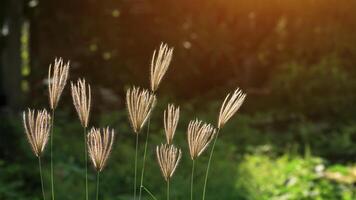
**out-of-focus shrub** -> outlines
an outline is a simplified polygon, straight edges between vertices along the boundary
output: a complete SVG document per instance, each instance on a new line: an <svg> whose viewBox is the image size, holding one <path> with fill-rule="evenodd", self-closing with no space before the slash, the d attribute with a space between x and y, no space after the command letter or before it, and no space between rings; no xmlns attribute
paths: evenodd
<svg viewBox="0 0 356 200"><path fill-rule="evenodd" d="M290 154L286 154L280 157L275 158L264 154L256 154L254 155L246 155L238 167L238 177L236 186L241 193L240 194L243 199L255 200L281 200L285 199L292 200L310 199L317 200L333 200L337 199L342 200L351 200L356 197L355 188L356 187L349 183L331 181L326 175L328 173L325 164L321 158L309 156L303 157Z"/></svg>

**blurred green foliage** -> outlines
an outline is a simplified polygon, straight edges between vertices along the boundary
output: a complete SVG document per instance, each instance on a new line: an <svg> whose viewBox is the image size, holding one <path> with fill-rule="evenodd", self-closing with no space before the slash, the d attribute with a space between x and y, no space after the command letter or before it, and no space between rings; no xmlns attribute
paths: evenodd
<svg viewBox="0 0 356 200"><path fill-rule="evenodd" d="M290 200L302 200L312 199L319 200L332 200L336 199L343 200L351 200L356 198L356 189L353 183L346 184L341 182L337 182L328 179L327 175L328 171L326 168L325 163L322 159L308 155L304 157L298 156L291 154L286 154L280 157L273 157L259 153L255 155L246 155L240 164L238 170L239 178L236 184L239 191L244 191L240 193L242 199L275 200L289 199ZM342 166L338 170L343 172L349 168ZM329 166L328 168L333 168L333 166Z"/></svg>
<svg viewBox="0 0 356 200"><path fill-rule="evenodd" d="M145 186L160 199L165 199L165 186L155 159L154 146L164 141L162 113L168 102L173 102L181 106L182 114L176 135L175 142L185 153L172 182L172 199L180 200L189 198L189 184L191 161L187 153L186 128L188 122L196 117L215 124L220 104L228 91L240 85L248 94L247 99L240 111L223 129L217 145L209 181L207 200L262 200L266 199L291 200L355 200L354 166L356 162L356 22L355 17L356 1L340 0L269 0L237 0L125 1L108 0L102 1L43 1L32 7L27 5L25 10L30 26L30 73L27 77L29 85L27 106L39 108L47 104L46 74L48 65L55 56L62 56L72 62L71 80L84 76L92 85L94 97L91 126L111 126L117 130L116 142L107 166L102 173L100 200L132 200L134 139L125 111L124 91L130 85L148 86L149 62L153 50L162 40L176 48L172 64L159 90L159 103L153 114ZM0 200L40 199L40 185L36 159L32 154L23 133L20 116L9 116L0 119ZM57 199L75 200L84 196L84 174L82 129L71 104L71 98L67 88L61 100L55 123L55 174ZM206 152L197 162L195 199L201 198L204 172L208 157ZM49 159L47 151L44 160L45 186L49 199ZM91 198L95 191L95 175L92 169L89 177Z"/></svg>

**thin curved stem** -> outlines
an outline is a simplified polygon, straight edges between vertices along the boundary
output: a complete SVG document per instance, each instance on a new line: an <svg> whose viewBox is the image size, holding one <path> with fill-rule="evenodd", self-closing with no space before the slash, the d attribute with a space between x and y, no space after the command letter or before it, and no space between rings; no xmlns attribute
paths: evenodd
<svg viewBox="0 0 356 200"><path fill-rule="evenodd" d="M192 166L191 181L191 200L193 200L194 186L194 176L195 166L195 162L194 158L192 162Z"/></svg>
<svg viewBox="0 0 356 200"><path fill-rule="evenodd" d="M88 200L88 166L87 162L88 164L88 159L87 144L86 128L87 127L83 127L84 131L83 129L84 133L83 131L84 140L84 144L85 160L85 181L86 191L85 189L86 193L86 200Z"/></svg>
<svg viewBox="0 0 356 200"><path fill-rule="evenodd" d="M206 190L207 183L210 167L214 151L217 140L219 135L220 129L218 129L213 144L210 154L208 163L205 177L203 192L202 200L205 200Z"/></svg>
<svg viewBox="0 0 356 200"><path fill-rule="evenodd" d="M99 198L99 189L100 177L100 173L98 170L97 174L97 178L96 193L96 200L100 199Z"/></svg>
<svg viewBox="0 0 356 200"><path fill-rule="evenodd" d="M135 165L134 180L134 200L136 200L137 186L137 165L138 149L138 145L139 133L136 133L136 138L135 153Z"/></svg>
<svg viewBox="0 0 356 200"><path fill-rule="evenodd" d="M141 172L140 188L139 193L139 200L141 200L142 192L143 183L144 179L145 166L146 160L147 149L149 136L150 126L151 117L150 119L149 117L148 122L147 128L146 139L144 148L143 163L143 164Z"/></svg>
<svg viewBox="0 0 356 200"><path fill-rule="evenodd" d="M42 190L43 200L47 199L45 197L44 185L42 173L41 159L40 155L38 158L39 170L41 182L41 186Z"/></svg>
<svg viewBox="0 0 356 200"><path fill-rule="evenodd" d="M167 182L167 200L171 199L170 198L170 179L168 179Z"/></svg>
<svg viewBox="0 0 356 200"><path fill-rule="evenodd" d="M50 143L50 147L51 151L50 156L51 175L51 192L52 200L56 199L55 198L54 187L54 175L53 158L53 145L54 129L54 121L55 111L53 108L52 112L51 123L51 128Z"/></svg>
<svg viewBox="0 0 356 200"><path fill-rule="evenodd" d="M141 187L150 195L152 199L157 200L157 198L144 186Z"/></svg>

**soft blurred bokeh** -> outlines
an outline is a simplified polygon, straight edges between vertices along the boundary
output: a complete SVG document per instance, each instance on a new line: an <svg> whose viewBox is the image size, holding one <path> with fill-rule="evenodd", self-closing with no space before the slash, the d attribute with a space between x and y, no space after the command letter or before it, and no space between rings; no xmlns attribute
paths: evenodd
<svg viewBox="0 0 356 200"><path fill-rule="evenodd" d="M36 158L31 152L22 128L21 111L27 107L36 108L48 107L47 78L48 65L58 56L71 61L70 81L84 76L93 86L93 114L90 120L91 126L113 126L118 134L108 165L102 174L100 200L132 200L134 137L128 123L124 100L125 89L133 85L149 88L149 67L152 54L162 41L174 48L174 56L169 70L158 91L159 103L153 113L147 170L145 184L159 199L165 199L165 186L155 159L154 146L164 141L163 120L163 111L170 102L180 105L182 114L175 141L185 154L172 182L172 199L181 200L189 198L189 183L191 163L186 142L186 128L189 121L197 117L215 124L220 105L228 92L240 86L248 95L247 100L238 113L223 130L217 145L208 186L207 200L351 200L356 199L356 1L346 0L100 0L51 0L1 0L0 6L0 200L42 199ZM56 118L54 143L56 192L57 199L65 200L85 199L82 129L71 102L70 91L68 86L60 102ZM196 199L201 199L203 176L207 161L207 151L197 163ZM49 150L44 158L45 188L49 200ZM90 170L90 196L94 199L95 185L95 172Z"/></svg>

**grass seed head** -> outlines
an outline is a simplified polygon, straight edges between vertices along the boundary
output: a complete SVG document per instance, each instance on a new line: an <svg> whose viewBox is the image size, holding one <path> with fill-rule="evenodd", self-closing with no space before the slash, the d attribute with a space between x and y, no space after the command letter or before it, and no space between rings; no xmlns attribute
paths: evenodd
<svg viewBox="0 0 356 200"><path fill-rule="evenodd" d="M212 125L208 124L196 119L189 122L187 133L188 137L188 142L190 153L192 160L193 160L200 156L208 146L214 137L216 132L216 130Z"/></svg>
<svg viewBox="0 0 356 200"><path fill-rule="evenodd" d="M156 147L156 151L158 163L160 167L162 174L165 180L167 181L171 179L178 165L181 158L182 154L181 150L177 148L174 145L162 144L161 145Z"/></svg>
<svg viewBox="0 0 356 200"><path fill-rule="evenodd" d="M173 104L169 104L167 109L164 112L164 126L165 130L166 138L168 144L172 144L173 139L177 126L179 119L180 108L179 107L175 107Z"/></svg>
<svg viewBox="0 0 356 200"><path fill-rule="evenodd" d="M62 58L58 58L60 59L55 59L55 62L52 71L52 63L49 67L48 78L48 85L49 95L50 107L53 111L57 107L59 100L67 82L69 71L69 62L65 63L64 63Z"/></svg>
<svg viewBox="0 0 356 200"><path fill-rule="evenodd" d="M161 43L161 44L157 54L155 49L155 51L154 51L151 62L150 79L151 77L151 90L154 92L158 89L159 85L165 74L168 69L170 63L172 58L173 52L173 48L169 48L167 44Z"/></svg>
<svg viewBox="0 0 356 200"><path fill-rule="evenodd" d="M28 112L24 111L23 114L23 122L26 135L29 142L34 153L39 158L42 154L48 141L50 129L51 127L51 117L47 111L46 109L36 111L34 110L28 109Z"/></svg>
<svg viewBox="0 0 356 200"><path fill-rule="evenodd" d="M218 119L218 127L219 129L223 127L227 122L239 109L243 103L245 99L246 95L238 87L231 96L231 94L229 94L227 95L221 107Z"/></svg>
<svg viewBox="0 0 356 200"><path fill-rule="evenodd" d="M96 171L101 172L105 166L107 162L107 160L111 152L114 140L114 130L108 127L102 129L92 128L89 133L87 137L88 152L94 167Z"/></svg>
<svg viewBox="0 0 356 200"><path fill-rule="evenodd" d="M75 85L72 81L71 86L71 91L73 102L74 105L77 112L82 125L85 129L88 125L89 118L90 114L91 104L91 89L90 85L86 83L85 79L79 79Z"/></svg>
<svg viewBox="0 0 356 200"><path fill-rule="evenodd" d="M128 89L126 93L126 101L129 118L132 127L135 133L138 134L142 128L149 117L156 103L156 96L151 92L145 89L142 89L138 87L133 87L129 89Z"/></svg>

